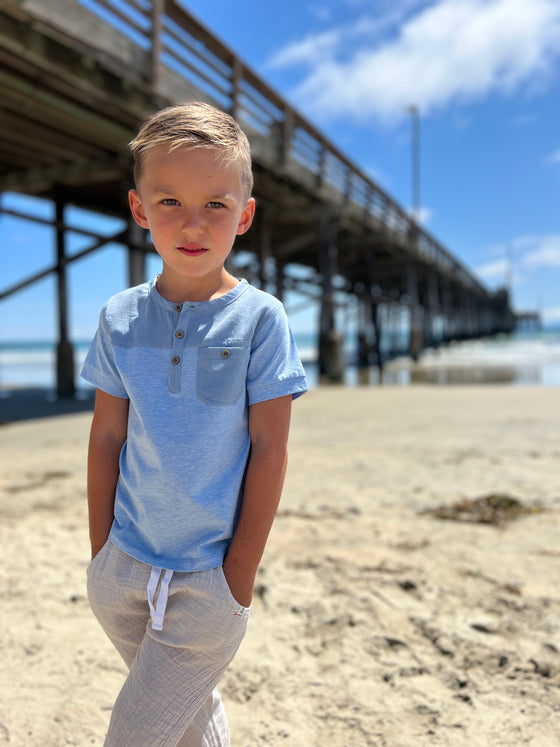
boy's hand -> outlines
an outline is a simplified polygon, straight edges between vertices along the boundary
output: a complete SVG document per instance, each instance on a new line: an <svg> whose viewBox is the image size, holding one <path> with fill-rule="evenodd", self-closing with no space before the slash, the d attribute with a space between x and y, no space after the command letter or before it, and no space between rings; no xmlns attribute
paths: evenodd
<svg viewBox="0 0 560 747"><path fill-rule="evenodd" d="M243 606L250 606L253 594L256 574L275 515L280 498L287 462L287 451L286 446L289 428L292 396L287 396L257 403L249 407L249 428L251 440L251 448L247 470L239 520L223 565L224 574L234 598Z"/></svg>
<svg viewBox="0 0 560 747"><path fill-rule="evenodd" d="M233 562L228 562L229 555L224 561L223 566L224 575L232 595L237 602L244 607L250 607L253 595L255 580L255 574L244 572L243 574L236 569Z"/></svg>
<svg viewBox="0 0 560 747"><path fill-rule="evenodd" d="M100 544L95 546L92 546L91 553L91 558L92 562L93 560L103 547L105 543Z"/></svg>
<svg viewBox="0 0 560 747"><path fill-rule="evenodd" d="M119 473L119 459L121 450L127 436L129 401L112 396L98 389L96 393L95 406L90 436L88 456L88 481L89 533L93 559L106 542L113 522L115 494Z"/></svg>

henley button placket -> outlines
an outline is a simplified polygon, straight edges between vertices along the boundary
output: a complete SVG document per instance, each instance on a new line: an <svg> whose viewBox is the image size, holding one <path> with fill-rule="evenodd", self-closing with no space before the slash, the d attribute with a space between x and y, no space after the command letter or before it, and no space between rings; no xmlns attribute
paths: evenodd
<svg viewBox="0 0 560 747"><path fill-rule="evenodd" d="M169 391L175 394L180 394L181 390L181 367L182 356L185 338L185 333L184 329L176 329L174 333L171 351L169 377ZM184 304L174 304L173 309L178 315L176 319L176 324L183 326L187 320L182 313L184 309Z"/></svg>
<svg viewBox="0 0 560 747"><path fill-rule="evenodd" d="M181 365L188 334L188 330L193 318L192 314L198 309L198 304L192 303L185 303L183 304L175 304L171 307L176 311L178 315L175 320L175 329L173 333L171 348L171 354L169 372L169 391L174 394L181 394L182 368L184 367Z"/></svg>

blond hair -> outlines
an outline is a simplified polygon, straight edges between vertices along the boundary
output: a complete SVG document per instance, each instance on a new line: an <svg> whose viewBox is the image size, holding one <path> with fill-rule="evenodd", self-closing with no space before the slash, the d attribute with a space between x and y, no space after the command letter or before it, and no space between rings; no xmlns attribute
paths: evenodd
<svg viewBox="0 0 560 747"><path fill-rule="evenodd" d="M170 152L179 148L204 148L214 150L222 155L224 166L234 163L239 166L241 181L248 200L253 188L250 146L247 137L233 118L224 112L208 104L201 102L191 102L165 108L151 116L141 127L136 137L129 143L134 165L134 179L137 186L141 175L146 156L155 147L167 145Z"/></svg>

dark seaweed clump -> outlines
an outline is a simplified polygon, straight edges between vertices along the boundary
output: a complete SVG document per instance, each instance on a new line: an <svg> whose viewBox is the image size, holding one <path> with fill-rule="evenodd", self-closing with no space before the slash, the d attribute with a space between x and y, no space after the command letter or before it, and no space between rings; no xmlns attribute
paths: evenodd
<svg viewBox="0 0 560 747"><path fill-rule="evenodd" d="M496 526L503 526L512 521L524 516L541 512L543 508L536 506L526 506L521 501L506 494L498 493L493 493L486 496L474 499L464 499L451 505L444 505L431 509L424 510L420 514L429 515L438 519L472 523L490 524Z"/></svg>

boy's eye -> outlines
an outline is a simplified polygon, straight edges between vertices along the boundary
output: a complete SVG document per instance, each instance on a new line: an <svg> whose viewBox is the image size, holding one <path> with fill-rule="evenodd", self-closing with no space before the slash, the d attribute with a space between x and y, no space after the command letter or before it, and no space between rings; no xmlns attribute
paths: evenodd
<svg viewBox="0 0 560 747"><path fill-rule="evenodd" d="M207 206L213 209L216 209L225 207L223 203L216 201L211 201L207 203Z"/></svg>
<svg viewBox="0 0 560 747"><path fill-rule="evenodd" d="M165 198L160 202L164 205L168 205L175 206L179 204L177 200L173 198Z"/></svg>

